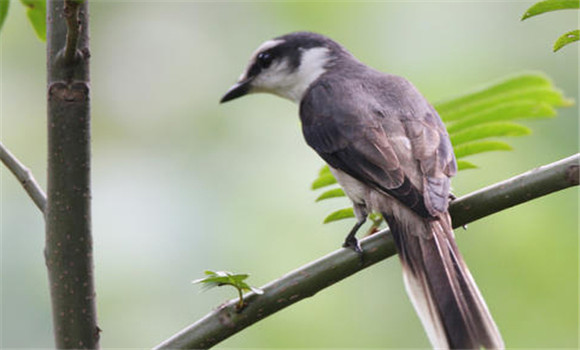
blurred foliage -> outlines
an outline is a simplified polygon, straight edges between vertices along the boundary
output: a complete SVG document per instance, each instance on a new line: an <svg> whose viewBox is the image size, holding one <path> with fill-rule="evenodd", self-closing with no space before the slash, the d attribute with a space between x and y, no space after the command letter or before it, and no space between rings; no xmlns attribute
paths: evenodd
<svg viewBox="0 0 580 350"><path fill-rule="evenodd" d="M10 2L10 0L0 0L0 30L1 30L7 15Z"/></svg>
<svg viewBox="0 0 580 350"><path fill-rule="evenodd" d="M217 287L226 286L233 286L238 292L239 300L237 306L238 309L242 309L244 305L243 292L252 291L257 294L264 294L261 289L249 285L244 281L250 276L247 274L235 274L225 271L208 271L205 271L206 277L192 281L195 284L202 284L203 289L205 290Z"/></svg>
<svg viewBox="0 0 580 350"><path fill-rule="evenodd" d="M27 16L35 31L35 32L40 40L45 41L46 39L46 0L21 0L22 4L27 7Z"/></svg>
<svg viewBox="0 0 580 350"><path fill-rule="evenodd" d="M531 17L553 11L565 9L580 9L580 0L546 0L537 3L530 7L524 14L521 20L524 20ZM553 51L555 52L567 45L580 39L580 30L573 30L560 36L554 44Z"/></svg>
<svg viewBox="0 0 580 350"><path fill-rule="evenodd" d="M464 160L462 158L480 153L513 149L508 143L494 139L500 137L510 137L527 135L531 134L531 130L525 126L514 122L514 120L545 118L550 118L556 115L555 107L567 107L573 105L573 100L564 97L561 91L554 87L550 79L542 73L528 73L511 77L488 85L467 94L434 104L435 108L445 123L458 161L458 170L478 168L475 164ZM312 189L320 189L337 183L326 164L319 172L318 176L311 185ZM333 212L323 220L327 223L354 217L353 208L344 208ZM344 192L338 188L333 188L322 193L315 201L346 196Z"/></svg>
<svg viewBox="0 0 580 350"><path fill-rule="evenodd" d="M45 42L46 38L46 0L21 0L21 2L26 8L27 16L30 22L33 27L35 32L40 40ZM11 0L0 0L0 31L7 17L10 1Z"/></svg>

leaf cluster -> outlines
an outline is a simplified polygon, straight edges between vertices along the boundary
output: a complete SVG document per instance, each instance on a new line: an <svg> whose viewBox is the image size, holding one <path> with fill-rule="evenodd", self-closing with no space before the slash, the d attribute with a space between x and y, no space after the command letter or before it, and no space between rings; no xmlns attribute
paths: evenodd
<svg viewBox="0 0 580 350"><path fill-rule="evenodd" d="M202 285L203 290L207 290L215 287L228 286L234 287L238 292L239 298L238 309L242 309L244 305L243 292L247 292L252 291L257 294L264 294L261 289L248 285L245 281L249 276L249 274L236 274L225 271L211 271L207 270L205 273L206 277L192 281L192 283Z"/></svg>
<svg viewBox="0 0 580 350"><path fill-rule="evenodd" d="M522 21L534 16L557 10L570 9L580 9L580 0L545 0L537 3L532 6L526 11L522 17ZM568 32L560 36L554 43L553 50L555 52L567 45L580 39L580 30L576 29Z"/></svg>
<svg viewBox="0 0 580 350"><path fill-rule="evenodd" d="M504 79L459 96L434 104L435 108L446 125L454 150L459 170L478 168L476 164L463 158L486 152L509 150L513 149L504 139L508 137L522 136L531 134L531 130L526 126L519 123L519 121L555 117L557 107L565 107L573 105L573 101L563 96L562 92L553 86L552 82L545 75L538 73L525 73ZM344 191L336 186L337 182L326 164L320 171L311 186L313 190L326 189L317 197L316 201L345 197ZM345 208L333 212L324 219L324 223L355 217L352 208ZM380 220L373 220L373 230L380 224Z"/></svg>

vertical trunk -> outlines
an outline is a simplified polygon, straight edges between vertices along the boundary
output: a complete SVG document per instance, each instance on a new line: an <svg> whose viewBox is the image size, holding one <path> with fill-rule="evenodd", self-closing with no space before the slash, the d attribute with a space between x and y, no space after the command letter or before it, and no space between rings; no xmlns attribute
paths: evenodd
<svg viewBox="0 0 580 350"><path fill-rule="evenodd" d="M48 135L48 178L46 218L46 243L45 254L49 277L52 305L54 334L57 348L99 348L99 331L96 321L95 292L94 288L91 225L90 148L89 52L88 47L88 12L87 1L64 0L48 0L47 7Z"/></svg>

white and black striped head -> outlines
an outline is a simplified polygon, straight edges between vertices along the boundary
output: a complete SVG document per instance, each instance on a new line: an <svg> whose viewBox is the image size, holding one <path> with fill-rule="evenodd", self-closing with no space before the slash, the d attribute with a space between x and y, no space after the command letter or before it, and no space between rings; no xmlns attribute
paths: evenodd
<svg viewBox="0 0 580 350"><path fill-rule="evenodd" d="M259 92L268 92L294 101L299 102L310 84L326 71L330 66L333 60L346 52L340 45L328 38L319 34L307 32L297 32L289 34L265 42L253 53L247 68L236 84L233 85L223 97L220 102L226 102L250 93Z"/></svg>

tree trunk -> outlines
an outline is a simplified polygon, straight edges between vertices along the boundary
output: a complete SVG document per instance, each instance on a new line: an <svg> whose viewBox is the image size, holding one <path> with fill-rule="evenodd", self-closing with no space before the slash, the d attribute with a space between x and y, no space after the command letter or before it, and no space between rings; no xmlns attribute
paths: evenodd
<svg viewBox="0 0 580 350"><path fill-rule="evenodd" d="M48 113L48 169L46 218L46 242L45 255L49 278L52 307L56 348L99 348L99 330L96 316L91 227L90 146L90 125L88 12L87 1L59 0L48 0L47 5L47 63L48 79L47 83Z"/></svg>

